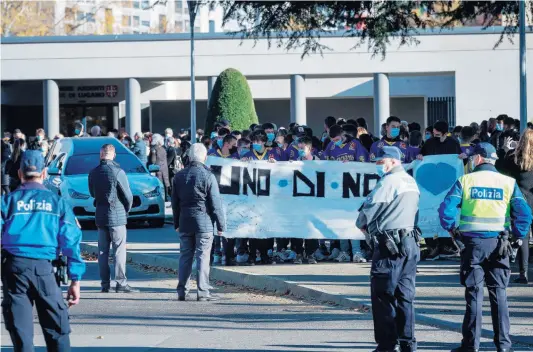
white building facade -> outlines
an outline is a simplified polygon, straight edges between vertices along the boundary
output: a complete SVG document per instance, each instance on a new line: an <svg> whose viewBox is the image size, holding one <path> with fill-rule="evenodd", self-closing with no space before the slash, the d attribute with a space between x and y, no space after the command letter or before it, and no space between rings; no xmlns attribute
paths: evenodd
<svg viewBox="0 0 533 352"><path fill-rule="evenodd" d="M365 117L370 126L378 126L388 115L396 115L404 120L417 122L425 126L439 119L446 119L453 125L468 125L503 113L519 118L519 62L518 45L505 41L495 49L501 27L484 31L474 28L465 28L451 33L426 33L418 37L419 45L399 47L397 42L391 44L384 59L373 56L362 48L353 50L354 40L335 33L321 39L333 50L303 58L298 51L288 52L273 45L270 49L266 40L245 41L220 33L202 33L198 35L196 45L196 69L197 125L200 129L204 124L211 84L218 74L228 67L237 68L247 77L261 123L270 121L282 126L292 121L307 124L320 133L325 117L330 115L348 118ZM50 135L58 132L69 133L73 122L82 120L88 124L100 124L107 128L125 127L128 132L147 130L160 131L166 127L185 128L190 127L190 85L189 36L184 34L20 38L5 38L2 42L2 129L20 128L25 118L31 128L44 126ZM528 33L528 55L533 49L532 36ZM531 102L533 86L529 79L528 102Z"/></svg>

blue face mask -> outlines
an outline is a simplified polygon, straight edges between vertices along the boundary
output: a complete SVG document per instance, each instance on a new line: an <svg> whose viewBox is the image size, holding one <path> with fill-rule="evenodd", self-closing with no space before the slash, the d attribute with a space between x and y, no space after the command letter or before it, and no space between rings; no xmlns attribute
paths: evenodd
<svg viewBox="0 0 533 352"><path fill-rule="evenodd" d="M270 142L274 141L275 137L275 134L273 133L267 133L267 137L269 142Z"/></svg>
<svg viewBox="0 0 533 352"><path fill-rule="evenodd" d="M295 137L294 136L293 141L294 144L298 144L299 140L299 137Z"/></svg>
<svg viewBox="0 0 533 352"><path fill-rule="evenodd" d="M277 144L279 148L283 148L284 146L284 144L279 142Z"/></svg>
<svg viewBox="0 0 533 352"><path fill-rule="evenodd" d="M299 150L298 153L299 153L299 157L302 158L306 156L306 154L305 150Z"/></svg>
<svg viewBox="0 0 533 352"><path fill-rule="evenodd" d="M74 133L76 134L74 135L78 135L82 132L78 129L75 129Z"/></svg>
<svg viewBox="0 0 533 352"><path fill-rule="evenodd" d="M38 135L37 137L36 135L36 140L39 141L43 140L42 139L42 136Z"/></svg>
<svg viewBox="0 0 533 352"><path fill-rule="evenodd" d="M391 131L391 137L394 138L398 137L400 133L400 128L392 128Z"/></svg>
<svg viewBox="0 0 533 352"><path fill-rule="evenodd" d="M335 142L335 146L340 147L341 147L341 146L343 142L341 138L340 140L339 140Z"/></svg>
<svg viewBox="0 0 533 352"><path fill-rule="evenodd" d="M379 164L381 165L376 165L377 174L381 177L382 177L386 174L384 170L384 164Z"/></svg>
<svg viewBox="0 0 533 352"><path fill-rule="evenodd" d="M259 152L263 149L263 145L255 143L253 143L253 149L258 152Z"/></svg>
<svg viewBox="0 0 533 352"><path fill-rule="evenodd" d="M212 132L210 137L211 139L215 139L218 135L217 132Z"/></svg>
<svg viewBox="0 0 533 352"><path fill-rule="evenodd" d="M223 148L223 141L222 139L218 139L217 142L217 144L221 150L222 146Z"/></svg>
<svg viewBox="0 0 533 352"><path fill-rule="evenodd" d="M242 157L248 153L249 151L250 153L250 149L248 148L241 148L239 151L239 156Z"/></svg>
<svg viewBox="0 0 533 352"><path fill-rule="evenodd" d="M432 138L432 135L430 133L426 133L425 136L425 140L428 140Z"/></svg>
<svg viewBox="0 0 533 352"><path fill-rule="evenodd" d="M502 131L504 130L504 126L500 124L497 124L496 126L496 130L498 131Z"/></svg>

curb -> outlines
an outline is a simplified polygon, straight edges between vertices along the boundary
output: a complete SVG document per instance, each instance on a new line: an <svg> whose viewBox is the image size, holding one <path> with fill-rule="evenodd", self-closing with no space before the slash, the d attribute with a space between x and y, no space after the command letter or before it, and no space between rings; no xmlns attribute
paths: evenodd
<svg viewBox="0 0 533 352"><path fill-rule="evenodd" d="M341 306L346 308L357 309L371 312L371 306L366 302L357 301L338 294L334 294L322 291L299 284L295 282L287 281L264 275L252 274L247 274L235 271L230 268L226 269L219 267L211 267L210 272L210 278L213 280L256 289L273 292L283 295L290 295ZM179 266L179 259L173 259L151 254L133 253L127 252L127 262L133 262L153 266L157 266L171 269L178 270ZM427 316L419 313L415 313L415 321L418 323L435 327L450 331L461 333L462 328L461 323L452 322ZM519 336L511 335L513 343L517 343L533 347L533 343L524 336ZM96 245L81 243L81 250L89 252L99 251ZM494 333L488 329L483 329L481 334L482 338L493 339Z"/></svg>

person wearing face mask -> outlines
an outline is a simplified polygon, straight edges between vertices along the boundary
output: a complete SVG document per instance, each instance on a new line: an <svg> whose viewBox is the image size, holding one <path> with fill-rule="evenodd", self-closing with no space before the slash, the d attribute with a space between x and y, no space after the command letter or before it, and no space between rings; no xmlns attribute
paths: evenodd
<svg viewBox="0 0 533 352"><path fill-rule="evenodd" d="M86 134L85 131L84 125L80 122L76 122L74 125L74 137L77 138L83 138L88 137L90 136Z"/></svg>
<svg viewBox="0 0 533 352"><path fill-rule="evenodd" d="M39 150L42 154L45 158L49 148L49 144L46 138L45 132L44 129L40 128L36 130L36 136L34 142L31 147L30 149L37 150Z"/></svg>
<svg viewBox="0 0 533 352"><path fill-rule="evenodd" d="M424 144L433 137L433 126L431 125L432 126L428 126L425 130L424 140Z"/></svg>
<svg viewBox="0 0 533 352"><path fill-rule="evenodd" d="M387 120L386 125L386 135L382 139L378 141L373 143L370 149L370 161L374 162L381 157L383 146L393 146L397 147L401 151L402 157L402 162L405 162L405 156L407 148L407 144L401 140L400 135L401 121L398 117L394 116L390 116Z"/></svg>
<svg viewBox="0 0 533 352"><path fill-rule="evenodd" d="M459 178L450 190L439 208L440 225L453 236L457 237L457 230L461 235L460 241L465 245L461 255L460 283L465 287L466 309L462 329L463 338L460 346L451 352L465 352L478 351L480 346L484 289L485 283L489 293L495 347L498 352L510 352L511 348L509 314L506 291L511 272L509 254L509 246L517 248L520 240L526 237L532 221L532 211L526 201L515 179L498 173L495 167L497 156L496 150L491 144L483 142L475 146L471 159L474 171ZM457 224L458 210L460 208L460 218ZM510 233L514 238L508 238Z"/></svg>
<svg viewBox="0 0 533 352"><path fill-rule="evenodd" d="M212 265L234 265L235 257L235 239L233 238L228 239L218 236L214 236L213 249L213 258ZM238 141L234 135L228 134L223 139L222 147L219 149L212 149L208 152L208 156L239 160L240 159L237 146Z"/></svg>
<svg viewBox="0 0 533 352"><path fill-rule="evenodd" d="M252 144L252 150L240 158L242 162L252 161L276 162L283 160L282 151L279 147L270 148L266 148L265 144L268 140L264 131L260 129L256 129L250 136ZM248 261L251 265L257 262L263 264L269 264L273 262L269 255L269 251L273 251L274 243L273 237L268 239L250 239L249 241L250 255ZM260 254L260 258L255 258L256 250L259 250Z"/></svg>
<svg viewBox="0 0 533 352"><path fill-rule="evenodd" d="M444 121L437 121L433 127L433 135L434 137L427 141L422 148L420 153L417 157L418 160L423 160L424 156L434 155L457 154L460 159L465 160L468 156L462 152L459 142L452 138L447 137L448 123ZM429 253L424 260L433 261L443 258L459 258L459 250L452 240L449 238L428 238L426 240L426 244L429 250Z"/></svg>
<svg viewBox="0 0 533 352"><path fill-rule="evenodd" d="M165 141L165 145L166 147L167 143L166 141L170 138L173 137L173 130L170 128L166 128L164 132L165 133L164 137Z"/></svg>
<svg viewBox="0 0 533 352"><path fill-rule="evenodd" d="M356 137L357 133L357 126L351 124L347 124L341 127L337 125L330 127L330 136L331 140L330 144L323 153L324 160L334 160L344 162L368 162L369 158L368 152ZM356 263L365 263L367 255L361 247L361 242L357 240L333 240L330 246L330 254L327 260L334 260L340 262L350 262L350 244L352 247L352 260Z"/></svg>
<svg viewBox="0 0 533 352"><path fill-rule="evenodd" d="M239 159L242 159L243 156L247 154L251 151L251 143L249 139L245 138L240 138L242 139L239 139L237 144L238 146L237 150L238 152Z"/></svg>
<svg viewBox="0 0 533 352"><path fill-rule="evenodd" d="M276 142L278 147L282 150L283 154L285 154L285 152L287 149L289 144L288 141L288 134L287 130L283 129L279 129L276 138Z"/></svg>
<svg viewBox="0 0 533 352"><path fill-rule="evenodd" d="M283 157L283 161L297 160L299 151L298 150L298 142L300 138L307 136L306 131L304 126L295 125L292 130L292 135L293 141L289 144L284 152Z"/></svg>
<svg viewBox="0 0 533 352"><path fill-rule="evenodd" d="M225 128L219 128L216 137L213 139L212 137L212 145L211 149L208 150L208 155L212 154L223 147L223 141L226 136L230 134L229 130Z"/></svg>
<svg viewBox="0 0 533 352"><path fill-rule="evenodd" d="M360 207L356 225L364 234L373 250L371 272L371 297L375 339L378 345L375 351L391 351L416 352L414 305L416 288L415 281L417 266L420 257L418 220L420 192L414 179L402 167L402 153L398 147L385 146L380 159L376 163L377 174L382 177L374 189Z"/></svg>
<svg viewBox="0 0 533 352"><path fill-rule="evenodd" d="M266 147L269 148L276 147L277 145L275 141L277 132L273 123L267 122L262 125L262 129L263 129L267 136L267 140Z"/></svg>
<svg viewBox="0 0 533 352"><path fill-rule="evenodd" d="M503 139L502 135L504 131L504 127L505 119L509 117L504 114L500 114L494 119L490 118L489 123L490 143L498 150L502 148L504 143L504 139Z"/></svg>

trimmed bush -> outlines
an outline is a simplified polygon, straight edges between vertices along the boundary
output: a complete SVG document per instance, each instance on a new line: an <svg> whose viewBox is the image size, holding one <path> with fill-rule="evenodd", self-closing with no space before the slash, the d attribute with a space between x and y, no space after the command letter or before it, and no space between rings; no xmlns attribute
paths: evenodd
<svg viewBox="0 0 533 352"><path fill-rule="evenodd" d="M250 89L246 79L238 70L232 68L228 68L219 75L216 81L209 104L205 131L207 136L212 131L215 122L224 119L229 121L232 130L247 130L252 123L259 123Z"/></svg>

